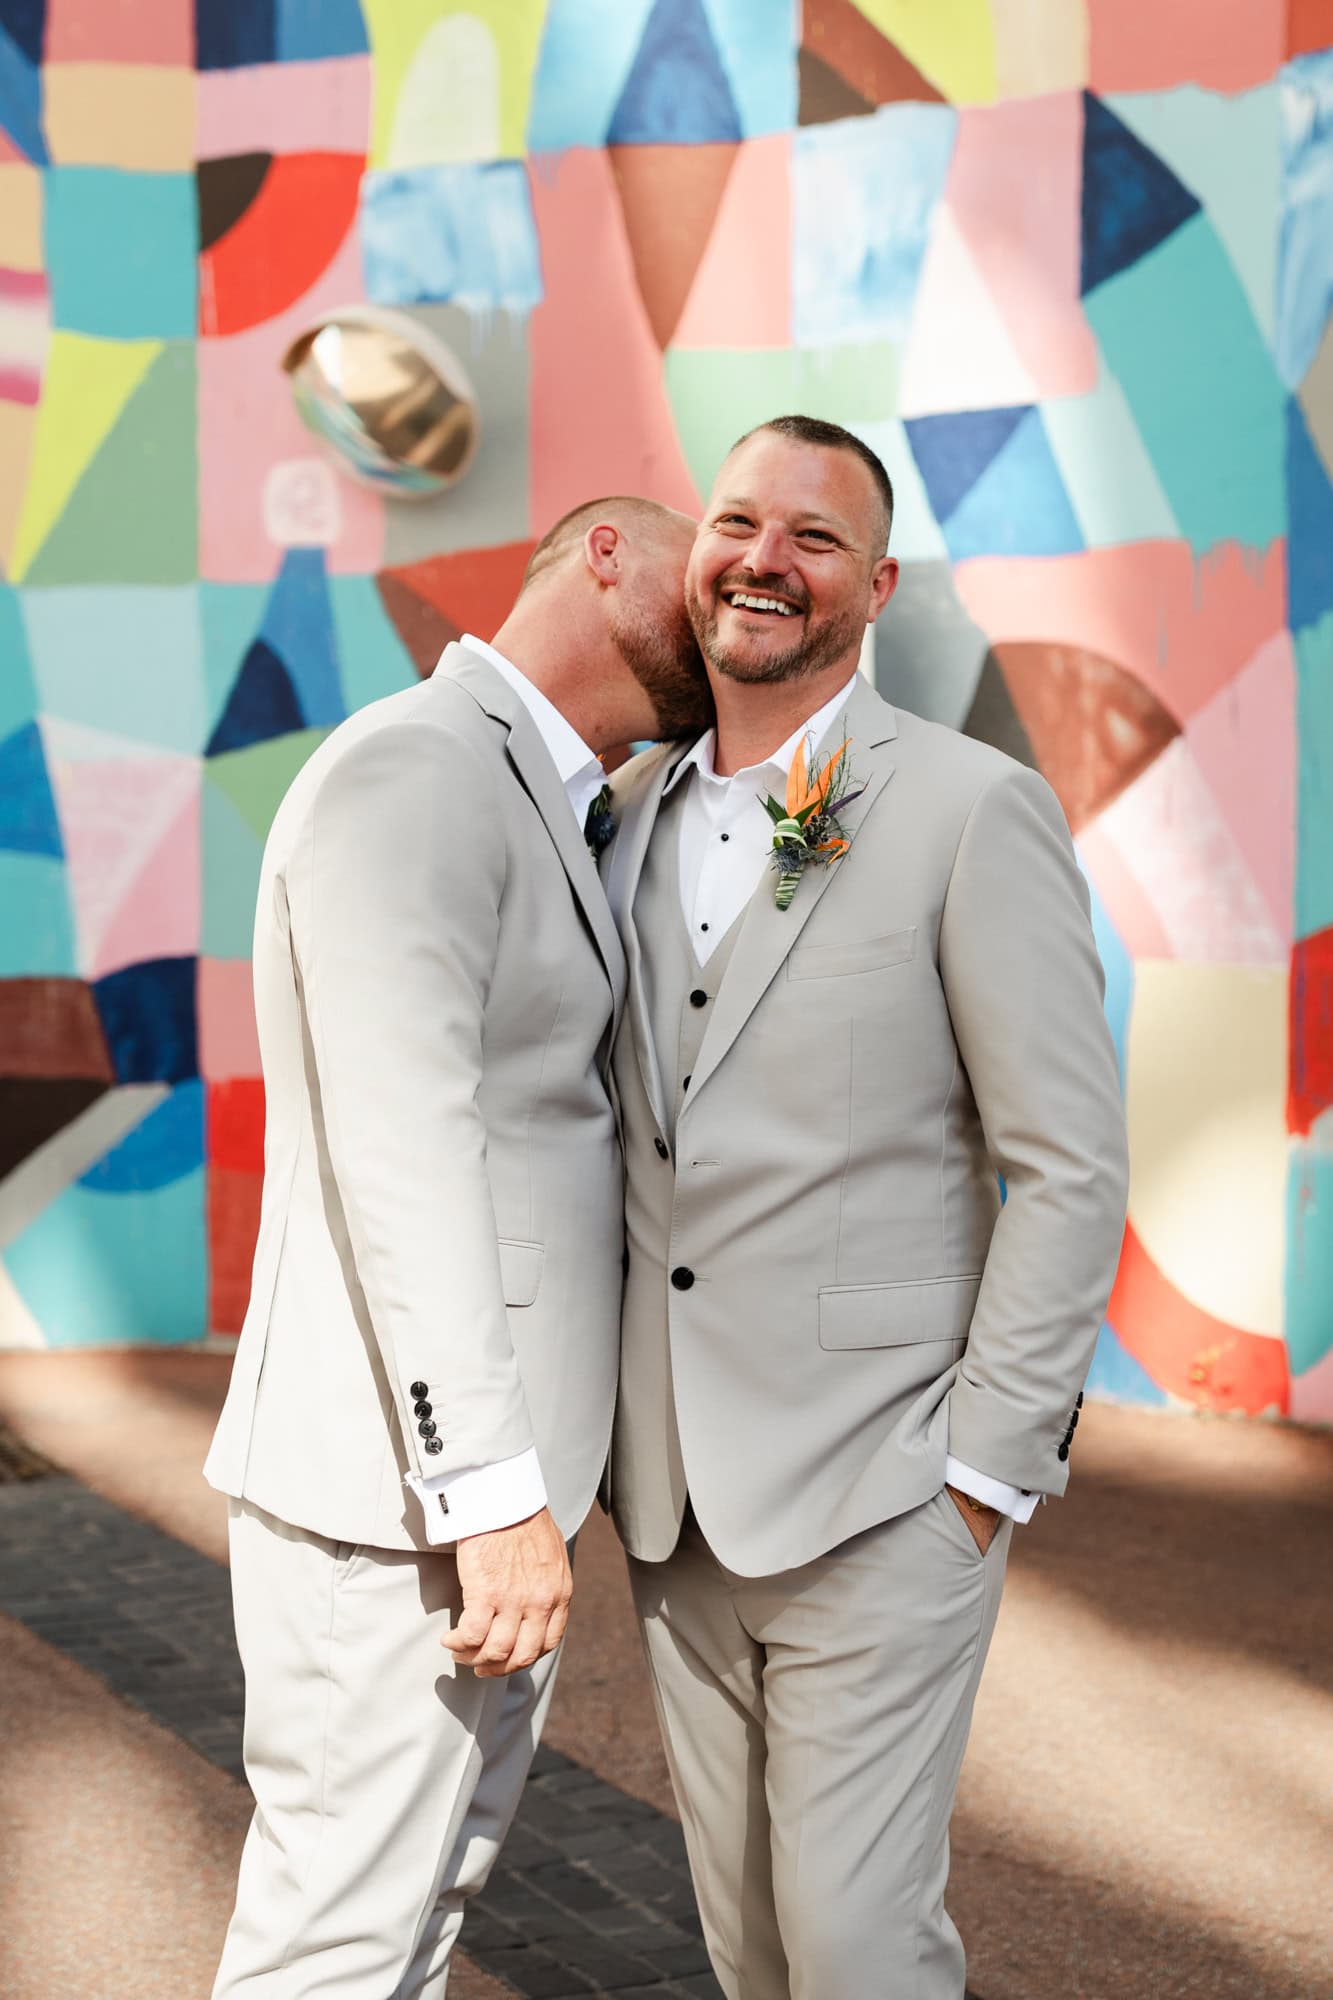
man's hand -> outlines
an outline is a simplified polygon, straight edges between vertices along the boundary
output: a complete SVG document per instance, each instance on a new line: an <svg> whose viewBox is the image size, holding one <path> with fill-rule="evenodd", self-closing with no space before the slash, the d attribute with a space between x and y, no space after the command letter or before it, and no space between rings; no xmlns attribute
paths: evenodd
<svg viewBox="0 0 1333 2000"><path fill-rule="evenodd" d="M440 1640L460 1664L471 1666L480 1677L501 1677L527 1668L559 1644L565 1629L572 1590L572 1576L565 1543L548 1509L511 1527L460 1539L456 1554L464 1605L456 1626Z"/></svg>
<svg viewBox="0 0 1333 2000"><path fill-rule="evenodd" d="M946 1485L946 1491L957 1506L982 1555L986 1554L1003 1518L999 1510L976 1501L951 1485Z"/></svg>

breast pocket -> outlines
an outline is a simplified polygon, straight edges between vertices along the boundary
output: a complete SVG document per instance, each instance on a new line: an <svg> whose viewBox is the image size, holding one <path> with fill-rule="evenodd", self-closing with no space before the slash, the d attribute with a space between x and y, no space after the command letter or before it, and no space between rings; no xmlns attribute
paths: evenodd
<svg viewBox="0 0 1333 2000"><path fill-rule="evenodd" d="M787 962L787 977L794 980L823 978L867 973L910 962L915 957L917 929L913 926L868 940L799 947L790 952Z"/></svg>
<svg viewBox="0 0 1333 2000"><path fill-rule="evenodd" d="M540 1244L513 1239L499 1238L498 1243L500 1265L505 1305L512 1307L527 1307L534 1303L539 1288L545 1251Z"/></svg>

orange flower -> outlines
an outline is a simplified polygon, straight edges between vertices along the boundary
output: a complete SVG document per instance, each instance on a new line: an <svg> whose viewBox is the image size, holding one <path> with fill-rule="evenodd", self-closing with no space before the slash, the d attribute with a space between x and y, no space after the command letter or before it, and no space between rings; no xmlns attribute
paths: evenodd
<svg viewBox="0 0 1333 2000"><path fill-rule="evenodd" d="M818 809L825 803L829 786L841 756L851 740L847 738L826 764L812 785L807 782L807 766L804 741L798 746L789 771L786 800L788 816L793 817L812 804Z"/></svg>

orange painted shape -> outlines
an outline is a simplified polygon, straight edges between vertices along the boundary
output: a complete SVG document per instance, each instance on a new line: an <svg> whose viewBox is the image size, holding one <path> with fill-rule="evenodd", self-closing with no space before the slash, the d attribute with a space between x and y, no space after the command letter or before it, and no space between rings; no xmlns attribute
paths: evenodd
<svg viewBox="0 0 1333 2000"><path fill-rule="evenodd" d="M1209 1411L1251 1414L1286 1413L1289 1407L1290 1383L1286 1348L1282 1340L1246 1331L1217 1318L1184 1297L1149 1256L1130 1222L1126 1226L1120 1266L1106 1315L1124 1346L1162 1389L1175 1398Z"/></svg>
<svg viewBox="0 0 1333 2000"><path fill-rule="evenodd" d="M1333 45L1333 0L1288 0L1285 53L1289 57L1321 50Z"/></svg>
<svg viewBox="0 0 1333 2000"><path fill-rule="evenodd" d="M254 1250L259 1226L262 1190L262 1176L213 1164L208 1173L207 1212L209 1270L209 1332L237 1335L241 1330L249 1297Z"/></svg>
<svg viewBox="0 0 1333 2000"><path fill-rule="evenodd" d="M1290 996L1290 1034L1291 1068L1287 1112L1288 1129L1296 1135L1308 1135L1316 1119L1333 1104L1333 926L1298 941L1293 951Z"/></svg>
<svg viewBox="0 0 1333 2000"><path fill-rule="evenodd" d="M260 1078L234 1078L209 1085L207 1093L207 1150L210 1166L247 1174L263 1173L264 1091Z"/></svg>
<svg viewBox="0 0 1333 2000"><path fill-rule="evenodd" d="M784 132L748 141L741 146L723 190L717 217L687 300L676 324L672 344L675 348L785 348L791 344L791 134Z"/></svg>
<svg viewBox="0 0 1333 2000"><path fill-rule="evenodd" d="M658 345L665 348L673 336L716 223L723 194L739 149L733 141L692 145L628 145L609 148L639 287Z"/></svg>
<svg viewBox="0 0 1333 2000"><path fill-rule="evenodd" d="M439 614L459 634L469 633L489 641L507 616L516 598L534 542L527 541L442 555L383 571L381 580L388 578Z"/></svg>
<svg viewBox="0 0 1333 2000"><path fill-rule="evenodd" d="M1232 94L1270 81L1282 63L1288 37L1287 0L1249 0L1221 11L1217 0L1088 0L1090 35L1090 88L1097 93L1163 90L1192 83Z"/></svg>
<svg viewBox="0 0 1333 2000"><path fill-rule="evenodd" d="M232 335L275 317L302 297L334 258L356 216L364 156L349 153L313 152L275 158L253 203L230 229L200 257L200 331L206 336Z"/></svg>

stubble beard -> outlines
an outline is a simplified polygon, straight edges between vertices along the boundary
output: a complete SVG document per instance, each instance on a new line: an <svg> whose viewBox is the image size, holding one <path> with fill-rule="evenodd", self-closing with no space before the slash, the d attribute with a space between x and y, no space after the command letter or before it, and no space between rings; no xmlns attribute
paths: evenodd
<svg viewBox="0 0 1333 2000"><path fill-rule="evenodd" d="M712 697L703 661L682 599L673 619L665 625L635 612L618 620L614 635L621 656L646 693L655 712L658 740L702 734L715 720Z"/></svg>
<svg viewBox="0 0 1333 2000"><path fill-rule="evenodd" d="M789 647L757 657L726 646L719 637L717 606L720 600L717 594L706 604L697 592L691 592L688 601L689 617L698 645L711 671L725 678L748 685L778 685L815 677L855 647L859 652L862 621L853 611L832 618L812 629L807 621L804 631Z"/></svg>

